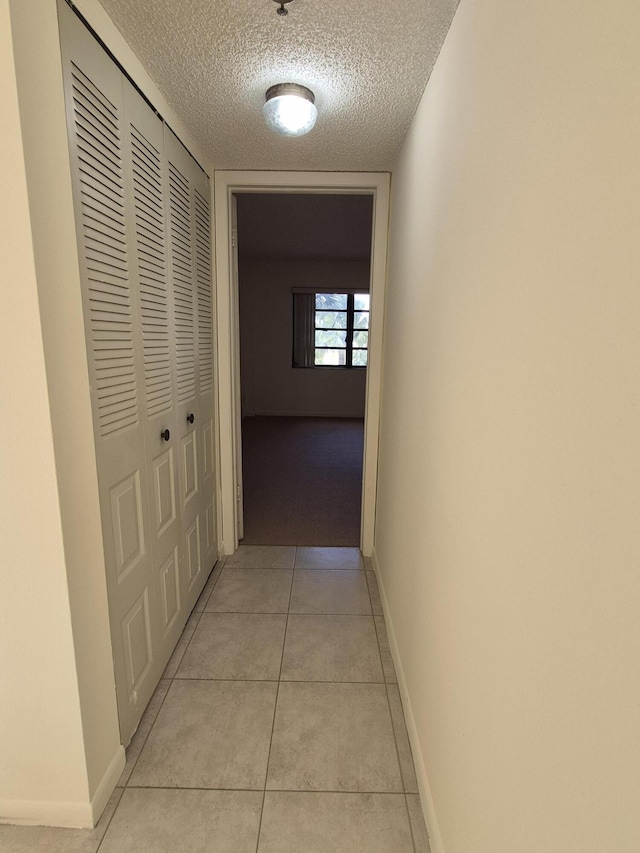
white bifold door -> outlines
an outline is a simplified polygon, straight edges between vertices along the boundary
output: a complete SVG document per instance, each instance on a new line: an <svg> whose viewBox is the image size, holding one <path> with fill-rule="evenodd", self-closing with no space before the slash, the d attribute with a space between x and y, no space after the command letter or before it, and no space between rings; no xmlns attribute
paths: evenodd
<svg viewBox="0 0 640 853"><path fill-rule="evenodd" d="M64 2L59 3L71 164L103 530L114 663L122 741L128 744L217 557L215 492L213 400L214 384L212 276L209 179L183 146Z"/></svg>

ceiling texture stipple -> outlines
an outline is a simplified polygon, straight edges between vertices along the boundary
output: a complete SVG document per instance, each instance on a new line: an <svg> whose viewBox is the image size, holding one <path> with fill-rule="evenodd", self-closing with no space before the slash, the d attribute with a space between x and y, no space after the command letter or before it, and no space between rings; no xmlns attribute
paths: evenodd
<svg viewBox="0 0 640 853"><path fill-rule="evenodd" d="M460 0L294 0L287 5L290 14L280 17L272 0L103 0L101 3L178 115L189 127L217 169L376 171L392 168ZM266 127L261 114L267 88L278 82L298 82L314 91L318 113L317 125L306 137L279 138Z"/></svg>

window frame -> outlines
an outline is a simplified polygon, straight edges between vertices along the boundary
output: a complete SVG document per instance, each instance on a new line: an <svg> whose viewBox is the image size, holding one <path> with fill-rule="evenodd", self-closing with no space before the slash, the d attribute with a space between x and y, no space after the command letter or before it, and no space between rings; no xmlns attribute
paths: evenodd
<svg viewBox="0 0 640 853"><path fill-rule="evenodd" d="M361 295L370 297L370 291L360 288L341 289L323 288L293 288L293 344L292 367L300 368L343 370L347 369L366 370L368 366L370 321L370 302L368 309L355 309L355 297ZM316 331L331 331L325 327L317 326L317 311L334 310L338 313L346 313L346 328L335 331L345 331L345 346L316 346ZM316 296L322 294L333 294L347 297L347 309L330 309L316 308ZM334 350L345 353L345 364L315 364L315 350ZM308 309L301 310L296 304L297 295L304 295L310 302L312 320L301 327L297 318ZM367 329L360 330L355 327L355 313L365 313L369 315ZM354 333L358 331L367 331L367 347L353 346ZM367 364L361 365L353 364L353 352L367 352Z"/></svg>

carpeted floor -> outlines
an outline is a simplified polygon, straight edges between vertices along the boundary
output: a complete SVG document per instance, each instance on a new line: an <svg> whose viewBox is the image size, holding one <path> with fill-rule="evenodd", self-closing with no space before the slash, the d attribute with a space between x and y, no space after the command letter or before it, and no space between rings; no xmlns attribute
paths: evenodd
<svg viewBox="0 0 640 853"><path fill-rule="evenodd" d="M244 537L241 544L328 546L359 546L360 538L363 438L364 428L362 419L283 417L253 417L244 419L242 424L244 507Z"/></svg>

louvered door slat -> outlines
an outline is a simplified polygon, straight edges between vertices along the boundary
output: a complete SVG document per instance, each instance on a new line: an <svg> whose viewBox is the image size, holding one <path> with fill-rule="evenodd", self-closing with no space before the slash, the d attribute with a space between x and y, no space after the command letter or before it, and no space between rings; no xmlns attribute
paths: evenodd
<svg viewBox="0 0 640 853"><path fill-rule="evenodd" d="M120 273L117 267L103 259L99 260L93 258L87 265L88 269L92 272L97 283L102 286L105 292L112 292L116 293L128 289L127 278Z"/></svg>
<svg viewBox="0 0 640 853"><path fill-rule="evenodd" d="M83 120L83 116L76 113L76 125L78 145L81 158L94 165L97 165L100 171L107 176L107 180L117 180L120 175L120 171L121 163L119 163L117 158L110 155L106 146L98 144L94 133L89 132L87 121Z"/></svg>
<svg viewBox="0 0 640 853"><path fill-rule="evenodd" d="M154 208L162 202L154 199L151 204L136 204L136 215L140 221L140 229L152 246L152 256L145 249L144 245L140 245L140 259L157 257L157 250L161 250L164 256L165 245L163 240L158 239L158 232L164 233L164 224L163 220L157 220L154 216ZM136 184L137 195L140 199L140 189ZM161 265L164 266L164 259Z"/></svg>
<svg viewBox="0 0 640 853"><path fill-rule="evenodd" d="M193 256L191 242L189 203L189 186L187 180L173 163L169 162L168 172L169 176L170 219L175 327L177 400L181 403L191 399L196 392L193 280Z"/></svg>
<svg viewBox="0 0 640 853"><path fill-rule="evenodd" d="M128 184L132 195L135 224L135 246L138 305L142 337L145 402L146 473L152 503L151 546L154 573L159 595L158 623L160 627L159 648L165 661L171 653L186 618L183 583L178 490L179 432L177 425L176 387L174 370L173 301L170 268L169 184L167 174L164 126L131 86L125 86L125 102L128 113L128 141L131 164ZM168 433L171 437L165 441L160 436Z"/></svg>
<svg viewBox="0 0 640 853"><path fill-rule="evenodd" d="M85 160L79 160L79 171L82 177L82 185L85 191L95 191L103 198L109 198L114 202L118 201L118 196L109 183L104 181L102 174L93 167L91 163Z"/></svg>
<svg viewBox="0 0 640 853"><path fill-rule="evenodd" d="M92 210L97 217L102 220L113 221L116 225L121 227L124 221L124 217L118 213L116 200L111 199L105 204L105 194L100 191L95 191L90 187L84 186L82 191L83 201L87 209Z"/></svg>
<svg viewBox="0 0 640 853"><path fill-rule="evenodd" d="M89 219L84 223L85 241L85 246L103 254L107 261L113 261L115 266L128 278L128 264L126 258L126 246L119 240L115 238L95 227L95 223ZM98 254L94 259L101 260L102 255ZM90 253L87 258L88 262L92 257Z"/></svg>
<svg viewBox="0 0 640 853"><path fill-rule="evenodd" d="M135 181L141 188L145 188L149 195L161 198L154 190L157 186L156 182L157 176L155 172L158 163L155 164L146 157L146 153L141 146L132 145L132 149L136 162L136 172Z"/></svg>
<svg viewBox="0 0 640 853"><path fill-rule="evenodd" d="M162 220L157 219L157 206L162 203L162 199L152 194L146 192L146 187L142 182L135 181L136 191L136 208L140 208L143 212L143 215L156 225L161 227Z"/></svg>
<svg viewBox="0 0 640 853"><path fill-rule="evenodd" d="M74 89L79 89L88 93L91 101L95 106L96 112L112 122L117 122L119 111L106 94L104 94L100 87L95 85L93 81L79 69L77 65L72 62L74 72L72 82ZM116 132L113 138L119 138Z"/></svg>
<svg viewBox="0 0 640 853"><path fill-rule="evenodd" d="M170 410L173 404L173 391L171 357L169 302L167 287L167 264L163 201L162 154L132 122L130 128L139 284L139 298L142 332L146 411L150 417Z"/></svg>
<svg viewBox="0 0 640 853"><path fill-rule="evenodd" d="M211 391L213 387L213 363L212 296L210 230L210 213L208 200L196 190L195 195L196 270L198 315L198 353L199 385L200 393Z"/></svg>
<svg viewBox="0 0 640 853"><path fill-rule="evenodd" d="M98 391L98 420L100 435L107 436L138 423L138 394L136 381L132 317L132 303L126 247L123 176L121 152L121 122L118 110L78 67L72 63L72 93L77 147L83 166L80 170L80 197L84 258L87 271L91 348L96 374L101 376ZM119 375L100 369L118 363Z"/></svg>
<svg viewBox="0 0 640 853"><path fill-rule="evenodd" d="M157 226L163 225L163 219L158 217L158 205L162 206L163 198L150 191L149 185L144 181L136 179L134 183L136 188L136 208L141 208L144 212L145 217L151 222Z"/></svg>
<svg viewBox="0 0 640 853"><path fill-rule="evenodd" d="M74 84L74 103L77 132L91 149L98 152L105 162L110 163L116 171L118 167L117 157L113 156L113 146L118 146L119 140L118 132L113 130L119 121L117 113L106 115L101 113L96 102L78 86Z"/></svg>

